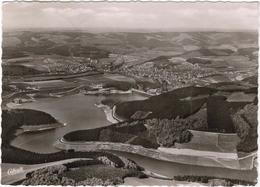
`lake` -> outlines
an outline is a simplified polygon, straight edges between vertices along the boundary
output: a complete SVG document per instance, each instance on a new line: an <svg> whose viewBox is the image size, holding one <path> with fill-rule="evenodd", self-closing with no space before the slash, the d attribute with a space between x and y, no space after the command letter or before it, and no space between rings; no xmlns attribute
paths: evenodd
<svg viewBox="0 0 260 187"><path fill-rule="evenodd" d="M39 132L28 133L20 135L14 139L11 143L14 146L27 150L35 152L43 153L47 153L59 151L53 147L53 143L59 138L69 132L77 130L97 128L110 125L112 123L107 120L104 111L100 108L96 107L95 104L100 103L104 99L109 98L114 99L112 98L123 100L121 101L137 100L146 99L146 97L134 93L132 94L115 94L107 96L101 96L87 95L79 94L66 96L59 98L45 98L39 99L34 102L29 103L25 103L16 107L18 108L22 108L38 110L46 112L50 114L62 123L66 123L65 127Z"/></svg>

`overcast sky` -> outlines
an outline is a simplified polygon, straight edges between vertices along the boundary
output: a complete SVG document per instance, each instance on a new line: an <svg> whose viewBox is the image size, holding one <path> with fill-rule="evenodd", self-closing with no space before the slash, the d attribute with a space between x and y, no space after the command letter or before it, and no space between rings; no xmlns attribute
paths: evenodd
<svg viewBox="0 0 260 187"><path fill-rule="evenodd" d="M256 30L258 27L258 3L243 3L205 2L201 3L161 2L149 2L142 3L138 2L116 3L95 2L75 3L56 3L52 2L44 3L26 2L28 3L14 2L3 4L3 29L23 28L21 29L32 28L106 28L115 29L119 28L124 29L150 29L173 30Z"/></svg>

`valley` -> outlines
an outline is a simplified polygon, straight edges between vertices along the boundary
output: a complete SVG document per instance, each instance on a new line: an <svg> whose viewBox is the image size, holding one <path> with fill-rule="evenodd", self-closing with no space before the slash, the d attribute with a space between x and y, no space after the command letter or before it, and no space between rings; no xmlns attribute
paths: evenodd
<svg viewBox="0 0 260 187"><path fill-rule="evenodd" d="M3 32L3 63L2 112L9 115L3 117L2 129L14 118L12 130L5 131L4 144L2 155L3 164L46 164L50 162L75 158L95 160L92 172L100 171L100 168L116 173L120 171L126 172L120 180L107 175L104 179L113 178L107 184L121 184L132 179L136 182L154 180L154 176L142 179L147 173L141 169L129 170L123 165L116 169L111 166L111 160L117 160L113 163L120 163L121 156L131 160L145 170L170 179L174 184L184 184L179 180L186 177L193 180L191 176L204 176L206 183L213 179L232 180L232 184L249 184L256 183L257 172L255 165L257 146L257 127L256 116L258 100L257 91L258 46L256 33L246 32L164 32L138 33L118 32L96 33L73 31L48 32L32 31ZM33 112L45 112L55 121L37 124L38 118L24 117L29 110ZM73 167L67 166L66 173L62 166L47 171L57 172L61 169L65 177L73 177L74 184L79 180L73 173ZM13 181L20 183L33 182L34 176L42 174L34 170L31 177ZM79 174L89 171L90 163L82 163ZM100 156L108 157L110 165L102 164L96 160ZM20 160L15 160L11 155L20 153ZM94 182L84 178L87 185ZM128 176L140 177L139 179L125 178ZM209 143L205 144L202 139L207 139ZM68 184L72 184L68 179L64 179ZM159 184L165 184L162 178ZM39 117L38 113L30 116ZM195 182L204 183L194 178Z"/></svg>

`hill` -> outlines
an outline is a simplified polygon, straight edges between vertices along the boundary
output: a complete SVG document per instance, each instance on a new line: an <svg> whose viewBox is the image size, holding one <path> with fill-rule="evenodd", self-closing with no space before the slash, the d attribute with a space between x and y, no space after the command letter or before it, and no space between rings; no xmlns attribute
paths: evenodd
<svg viewBox="0 0 260 187"><path fill-rule="evenodd" d="M202 95L209 95L215 92L215 90L209 88L195 87L191 86L191 87L182 88L162 94L157 96L153 96L148 99L141 101L132 101L120 103L116 105L115 113L121 118L125 119L129 119L135 112L139 111L152 112L147 118L175 118L178 116L182 117L186 117L189 115L194 113L199 110L206 101L204 97L192 100L185 100L185 98L194 97Z"/></svg>
<svg viewBox="0 0 260 187"><path fill-rule="evenodd" d="M200 55L206 56L211 55L229 55L235 52L229 49L231 48L237 50L239 54L252 56L252 53L257 50L257 33L244 33L206 32L201 33L199 32L172 32L138 33L121 32L115 33L102 33L72 32L60 32L56 31L42 32L22 31L17 33L7 32L3 32L3 58L14 58L11 56L25 56L29 53L36 54L50 54L55 50L57 54L69 56L72 52L74 56L80 56L98 58L102 58L107 56L107 52L114 53L125 54L134 53L139 51L148 50L158 51L162 52L173 51L193 57ZM187 52L187 49L196 49L192 52ZM254 45L255 47L250 46L246 47L249 43ZM219 49L219 45L223 45L221 49ZM15 54L16 50L20 53Z"/></svg>

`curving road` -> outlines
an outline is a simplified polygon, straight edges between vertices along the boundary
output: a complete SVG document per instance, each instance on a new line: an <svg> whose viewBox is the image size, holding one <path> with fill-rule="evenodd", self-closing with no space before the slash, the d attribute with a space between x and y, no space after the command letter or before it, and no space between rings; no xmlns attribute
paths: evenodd
<svg viewBox="0 0 260 187"><path fill-rule="evenodd" d="M160 160L174 162L184 164L201 166L225 168L239 170L252 170L254 167L254 161L258 153L256 152L251 153L243 157L238 158L234 153L219 153L207 151L201 151L189 149L181 149L173 148L167 149L163 148L155 149L151 149L145 148L141 146L122 143L108 142L99 142L95 141L91 142L71 142L67 141L61 138L55 142L54 146L59 149L64 150L73 149L77 151L93 151L100 150L115 151L119 151L136 154Z"/></svg>

